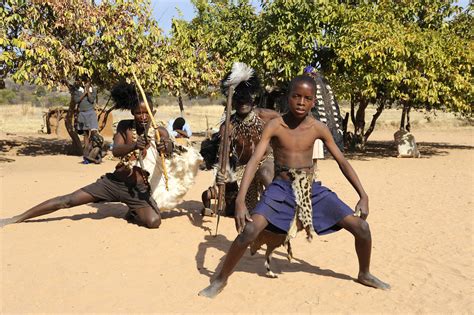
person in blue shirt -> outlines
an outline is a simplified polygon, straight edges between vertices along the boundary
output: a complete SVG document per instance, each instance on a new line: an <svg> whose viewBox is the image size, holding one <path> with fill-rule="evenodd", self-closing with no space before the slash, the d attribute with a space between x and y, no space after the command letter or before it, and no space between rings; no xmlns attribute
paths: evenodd
<svg viewBox="0 0 474 315"><path fill-rule="evenodd" d="M179 118L169 120L168 124L167 129L170 135L172 135L176 138L189 138L192 136L192 132L190 127L188 123L186 122L184 118L180 117L177 117Z"/></svg>

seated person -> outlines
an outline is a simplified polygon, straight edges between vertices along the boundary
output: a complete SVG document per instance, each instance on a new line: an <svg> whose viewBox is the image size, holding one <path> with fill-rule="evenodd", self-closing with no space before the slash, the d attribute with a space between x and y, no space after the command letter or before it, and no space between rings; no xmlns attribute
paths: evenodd
<svg viewBox="0 0 474 315"><path fill-rule="evenodd" d="M176 138L190 138L192 134L191 129L189 125L185 120L184 118L180 117L178 117L178 118L170 120L168 123L167 129L170 135L172 135Z"/></svg>
<svg viewBox="0 0 474 315"><path fill-rule="evenodd" d="M90 137L88 146L84 149L84 156L83 154L84 162L82 163L87 164L92 163L99 164L102 162L102 158L105 154L102 149L103 149L104 139L99 133L97 130L91 130L91 135Z"/></svg>

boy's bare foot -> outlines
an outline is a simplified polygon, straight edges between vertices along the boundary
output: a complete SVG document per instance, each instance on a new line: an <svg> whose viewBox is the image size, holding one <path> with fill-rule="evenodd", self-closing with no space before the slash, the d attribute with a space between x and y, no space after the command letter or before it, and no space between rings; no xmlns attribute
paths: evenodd
<svg viewBox="0 0 474 315"><path fill-rule="evenodd" d="M369 273L359 273L357 281L362 284L368 286L379 289L385 290L389 290L391 287L389 284L382 281L377 278L376 277Z"/></svg>
<svg viewBox="0 0 474 315"><path fill-rule="evenodd" d="M211 298L213 298L219 294L223 289L226 286L227 282L225 281L215 280L211 282L211 284L209 286L202 290L198 293L199 296L203 296Z"/></svg>
<svg viewBox="0 0 474 315"><path fill-rule="evenodd" d="M17 218L13 217L11 218L0 219L0 228L10 224L16 223Z"/></svg>

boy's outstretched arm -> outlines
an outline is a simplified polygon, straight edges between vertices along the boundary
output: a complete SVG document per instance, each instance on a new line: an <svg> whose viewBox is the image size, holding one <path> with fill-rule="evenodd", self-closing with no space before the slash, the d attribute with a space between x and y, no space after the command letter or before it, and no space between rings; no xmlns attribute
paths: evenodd
<svg viewBox="0 0 474 315"><path fill-rule="evenodd" d="M351 184L357 192L360 198L360 199L356 206L355 210L356 214L360 213L360 217L365 220L369 213L368 196L363 187L355 171L339 149L335 143L333 138L327 126L322 125L320 129L318 130L322 136L321 138L326 146L328 150L332 155L338 164L340 169L346 178Z"/></svg>
<svg viewBox="0 0 474 315"><path fill-rule="evenodd" d="M254 177L257 170L258 165L265 153L272 137L276 125L274 120L265 126L262 136L254 152L246 166L240 185L238 194L236 198L235 215L235 220L237 232L240 233L244 229L246 220L251 221L248 211L245 204L245 197L247 193L249 187Z"/></svg>

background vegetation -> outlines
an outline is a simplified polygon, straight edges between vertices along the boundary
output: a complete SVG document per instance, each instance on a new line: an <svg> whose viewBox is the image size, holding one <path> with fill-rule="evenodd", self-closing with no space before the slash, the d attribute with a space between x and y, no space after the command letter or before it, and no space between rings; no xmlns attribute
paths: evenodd
<svg viewBox="0 0 474 315"><path fill-rule="evenodd" d="M21 0L4 0L0 9L1 33L0 73L2 82L8 77L19 83L30 83L54 89L76 80L89 80L105 94L117 80L130 80L132 71L136 72L146 89L158 95L163 92L178 98L182 110L183 96L218 96L219 81L235 61L243 61L254 67L266 86L262 94L285 90L286 82L309 64L316 66L330 81L338 97L349 101L351 122L353 127L350 147L363 150L380 114L387 108L402 108L399 128L410 129L410 113L412 109L429 111L433 110L448 111L471 118L474 99L472 68L474 54L472 1L465 10L455 5L453 0L374 0L370 1L284 0L262 1L258 10L245 0L193 0L197 15L191 22L174 19L170 36L164 36L150 13L150 3L145 0L128 1L124 0L94 2L85 0L57 1ZM24 96L3 91L0 97L9 103L16 102ZM79 153L80 142L72 127L70 114L67 128ZM367 109L371 104L376 107L373 116L367 121ZM40 102L42 97L36 92L34 102Z"/></svg>

